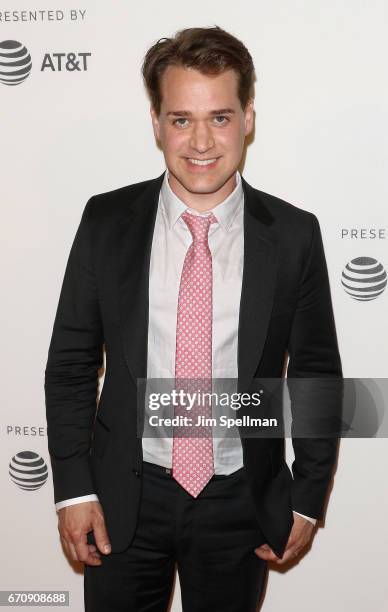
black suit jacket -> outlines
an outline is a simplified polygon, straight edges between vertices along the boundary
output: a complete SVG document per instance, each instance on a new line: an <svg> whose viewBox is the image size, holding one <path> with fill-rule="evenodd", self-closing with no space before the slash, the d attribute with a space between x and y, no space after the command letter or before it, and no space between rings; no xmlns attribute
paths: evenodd
<svg viewBox="0 0 388 612"><path fill-rule="evenodd" d="M123 551L131 542L135 530L142 483L142 441L137 435L137 379L147 376L148 292L150 251L160 188L165 173L159 177L94 196L87 202L69 255L54 324L45 372L46 411L49 449L52 465L55 502L92 493L97 494L103 507L113 552ZM326 263L319 224L315 215L252 187L242 178L244 194L244 264L238 334L238 391L249 391L253 378L282 377L286 351L289 355L287 377L342 377L341 364L337 343ZM284 457L284 438L252 439L242 438L243 457L260 526L269 544L280 557L283 553L293 522L292 509L312 517L321 518L326 494L336 457L337 439L293 439L295 458L290 472ZM105 379L96 415L98 369L103 365L103 344L107 352Z"/></svg>

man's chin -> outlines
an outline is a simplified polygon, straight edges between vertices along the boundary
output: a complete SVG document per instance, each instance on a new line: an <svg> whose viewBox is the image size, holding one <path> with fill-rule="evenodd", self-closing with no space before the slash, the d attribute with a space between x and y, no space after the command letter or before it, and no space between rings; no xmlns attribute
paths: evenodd
<svg viewBox="0 0 388 612"><path fill-rule="evenodd" d="M187 191L193 194L212 194L217 192L223 186L222 182L221 184L211 185L212 184L202 186L198 185L183 185L186 190Z"/></svg>
<svg viewBox="0 0 388 612"><path fill-rule="evenodd" d="M174 175L175 179L180 185L184 189L188 192L195 194L212 194L217 192L224 186L227 181L229 177L202 177L180 176Z"/></svg>

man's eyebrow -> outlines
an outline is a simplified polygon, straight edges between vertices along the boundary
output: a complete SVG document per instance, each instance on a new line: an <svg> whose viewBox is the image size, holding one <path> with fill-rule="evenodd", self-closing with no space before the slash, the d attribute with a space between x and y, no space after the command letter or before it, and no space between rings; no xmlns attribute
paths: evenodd
<svg viewBox="0 0 388 612"><path fill-rule="evenodd" d="M234 114L235 110L231 108L221 108L223 109L218 109L210 111L209 114L213 116L220 115L230 114ZM167 112L166 116L170 116L189 117L193 115L190 111L182 110L179 110L175 111L171 111Z"/></svg>
<svg viewBox="0 0 388 612"><path fill-rule="evenodd" d="M232 108L224 108L216 110L210 112L211 115L219 115L230 114L234 114L235 112L236 111Z"/></svg>

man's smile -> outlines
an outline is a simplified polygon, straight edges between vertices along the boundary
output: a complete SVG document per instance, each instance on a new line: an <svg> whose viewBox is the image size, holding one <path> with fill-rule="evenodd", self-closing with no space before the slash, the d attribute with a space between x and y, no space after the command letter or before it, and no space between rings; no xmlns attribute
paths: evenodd
<svg viewBox="0 0 388 612"><path fill-rule="evenodd" d="M210 158L201 160L196 158L185 158L188 168L193 172L200 172L207 171L216 167L219 157Z"/></svg>

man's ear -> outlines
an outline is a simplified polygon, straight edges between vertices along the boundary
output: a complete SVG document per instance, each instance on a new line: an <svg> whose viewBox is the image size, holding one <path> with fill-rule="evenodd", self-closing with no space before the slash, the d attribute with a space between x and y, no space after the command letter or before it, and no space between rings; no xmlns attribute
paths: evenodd
<svg viewBox="0 0 388 612"><path fill-rule="evenodd" d="M254 99L250 98L247 103L244 113L245 129L245 136L249 135L252 132L254 123Z"/></svg>
<svg viewBox="0 0 388 612"><path fill-rule="evenodd" d="M150 112L152 120L153 129L155 137L157 141L160 141L160 126L158 117L155 110L151 104L150 108Z"/></svg>

